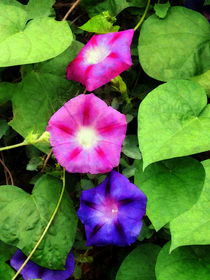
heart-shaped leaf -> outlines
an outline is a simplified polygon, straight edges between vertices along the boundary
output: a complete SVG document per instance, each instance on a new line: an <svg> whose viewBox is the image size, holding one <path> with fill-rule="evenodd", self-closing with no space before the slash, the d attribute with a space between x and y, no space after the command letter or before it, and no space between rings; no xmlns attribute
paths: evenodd
<svg viewBox="0 0 210 280"><path fill-rule="evenodd" d="M203 187L205 176L204 168L200 162L190 157L184 157L186 158L173 159L151 164L143 173L142 166L142 162L139 163L135 173L135 183L146 195L148 200L146 213L157 231L166 224L184 212L188 210L197 202Z"/></svg>
<svg viewBox="0 0 210 280"><path fill-rule="evenodd" d="M123 261L117 273L116 280L149 280L155 280L155 264L156 258L161 248L157 245L151 244L143 244L134 249Z"/></svg>
<svg viewBox="0 0 210 280"><path fill-rule="evenodd" d="M203 88L198 84L194 82L185 80L172 80L167 83L159 86L147 95L146 97L140 105L138 117L138 136L144 164L144 168L154 162L166 159L188 155L203 152L210 149L210 105L207 105L207 97Z"/></svg>
<svg viewBox="0 0 210 280"><path fill-rule="evenodd" d="M146 73L150 76L158 80L165 81L172 79L186 79L193 76L201 74L210 68L210 25L204 16L199 13L186 8L184 7L176 6L169 9L168 13L165 19L161 19L154 15L150 16L143 24L140 34L138 47L140 63Z"/></svg>
<svg viewBox="0 0 210 280"><path fill-rule="evenodd" d="M180 246L189 245L199 244L201 245L210 244L210 185L210 160L205 160L207 161L202 162L205 169L206 177L204 187L200 197L196 204L188 211L184 213L175 219L171 222L170 227L172 238L171 250L172 250Z"/></svg>
<svg viewBox="0 0 210 280"><path fill-rule="evenodd" d="M30 253L41 236L53 213L57 204L59 198L62 185L60 180L48 175L43 175L36 183L32 195L29 194L17 187L11 186L0 186L0 239L4 242L17 247L27 255ZM62 202L53 222L48 231L44 239L31 259L38 264L47 268L60 270L64 268L65 262L74 241L77 225L77 216L68 194L65 192Z"/></svg>
<svg viewBox="0 0 210 280"><path fill-rule="evenodd" d="M65 74L66 76L65 69L69 62L74 59L74 58L82 46L82 44L76 41L72 43L70 48L60 55L48 61L36 64L32 67L31 65L23 67L23 80L14 86L11 97L14 115L13 120L9 123L12 127L15 130L25 138L31 131L40 135L45 131L48 122L52 114L56 112L60 107L79 91L80 85L66 79ZM48 149L46 144L40 144L39 147L42 150L47 152ZM5 96L8 89L8 83L5 83ZM3 93L3 85L0 89Z"/></svg>
<svg viewBox="0 0 210 280"><path fill-rule="evenodd" d="M0 3L0 67L10 66L40 62L54 57L63 52L71 43L73 39L72 33L66 21L57 21L52 18L46 17L38 17L31 20L31 14L27 13L26 9L21 7Z"/></svg>
<svg viewBox="0 0 210 280"><path fill-rule="evenodd" d="M169 254L170 242L168 242L161 250L158 256L155 270L156 274L156 279L159 280L208 280L210 279L210 271L209 267L210 259L210 246L198 246L178 248L173 252Z"/></svg>

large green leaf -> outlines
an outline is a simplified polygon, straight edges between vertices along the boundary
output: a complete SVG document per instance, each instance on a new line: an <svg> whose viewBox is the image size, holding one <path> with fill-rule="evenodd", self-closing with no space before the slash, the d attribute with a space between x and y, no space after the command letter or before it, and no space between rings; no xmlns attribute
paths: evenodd
<svg viewBox="0 0 210 280"><path fill-rule="evenodd" d="M25 137L32 131L41 135L45 130L48 122L52 114L56 111L67 101L78 93L80 88L79 84L67 80L65 71L68 64L76 55L82 46L82 44L78 42L73 42L70 48L59 56L48 61L30 66L23 67L23 81L16 85L16 88L13 92L12 99L13 113L14 117L10 124L18 133ZM46 147L46 145L42 143L41 147Z"/></svg>
<svg viewBox="0 0 210 280"><path fill-rule="evenodd" d="M172 236L172 241L171 248L172 250L179 246L199 244L202 245L206 244L210 244L210 160L205 160L207 161L202 162L206 172L206 177L204 187L200 197L197 203L188 211L184 213L171 222L170 227L171 232Z"/></svg>
<svg viewBox="0 0 210 280"><path fill-rule="evenodd" d="M167 243L161 250L158 256L155 270L156 274L156 279L159 280L208 280L210 279L210 246L198 246L178 248L173 253L169 254L170 243Z"/></svg>
<svg viewBox="0 0 210 280"><path fill-rule="evenodd" d="M188 155L210 150L210 105L207 105L207 97L203 88L198 84L194 82L185 80L171 80L168 83L161 85L148 94L141 104L139 109L138 120L138 136L144 163L144 168L154 162L166 159Z"/></svg>
<svg viewBox="0 0 210 280"><path fill-rule="evenodd" d="M72 33L66 21L57 21L52 18L46 17L36 17L31 19L32 15L29 9L29 12L24 8L16 6L0 3L0 67L40 62L54 57L66 50L71 43L73 39Z"/></svg>
<svg viewBox="0 0 210 280"><path fill-rule="evenodd" d="M209 70L204 73L200 75L192 77L191 80L192 80L200 84L205 90L209 98L210 98L210 70Z"/></svg>
<svg viewBox="0 0 210 280"><path fill-rule="evenodd" d="M155 280L155 266L156 258L161 248L157 245L151 244L143 244L134 249L123 261L117 273L116 280Z"/></svg>
<svg viewBox="0 0 210 280"><path fill-rule="evenodd" d="M177 6L170 9L166 18L162 20L155 15L150 16L143 24L140 34L138 50L141 65L146 73L150 76L158 80L165 81L172 79L185 79L202 73L209 69L210 69L210 25L204 16L199 13L186 8Z"/></svg>
<svg viewBox="0 0 210 280"><path fill-rule="evenodd" d="M14 270L10 267L7 263L3 262L0 261L0 279L3 280L11 280L12 278L15 274Z"/></svg>
<svg viewBox="0 0 210 280"><path fill-rule="evenodd" d="M20 249L27 255L31 252L37 242L42 234L57 204L62 186L61 181L48 175L44 175L35 184L32 195L29 194L17 187L11 186L0 186L0 239L4 242L17 247ZM51 269L63 269L68 254L73 244L76 232L77 224L77 216L71 201L67 192L65 192L59 209L55 218L44 239L31 259L38 264Z"/></svg>
<svg viewBox="0 0 210 280"><path fill-rule="evenodd" d="M205 172L201 163L194 159L186 156L185 158L173 159L152 164L143 172L141 161L135 172L135 183L146 195L148 200L146 213L157 231L166 224L184 212L190 209L195 204L199 197L203 187L205 176Z"/></svg>

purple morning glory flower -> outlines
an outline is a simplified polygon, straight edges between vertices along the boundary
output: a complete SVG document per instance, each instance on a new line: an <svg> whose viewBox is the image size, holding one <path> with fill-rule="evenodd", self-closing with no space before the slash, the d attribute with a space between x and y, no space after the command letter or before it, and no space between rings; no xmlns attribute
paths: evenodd
<svg viewBox="0 0 210 280"><path fill-rule="evenodd" d="M204 6L204 4L205 0L186 0L184 4L185 6L186 7L193 10L197 11L201 13L206 17L209 22L210 22L210 5Z"/></svg>
<svg viewBox="0 0 210 280"><path fill-rule="evenodd" d="M21 274L24 280L38 279L47 280L65 280L67 279L73 274L75 265L74 256L72 252L73 251L71 251L68 256L66 262L65 268L66 268L64 271L52 270L39 266L31 261L28 262L21 272ZM18 270L22 265L26 259L26 256L19 250L17 250L13 257L12 257L10 261L10 265L16 270Z"/></svg>
<svg viewBox="0 0 210 280"><path fill-rule="evenodd" d="M135 185L130 182L126 177L115 171L112 171L105 181L96 187L82 192L80 200L80 207L77 214L82 222L85 226L87 241L86 246L94 245L97 246L112 245L125 246L135 242L142 226L142 222L141 220L145 213L147 199L144 193Z"/></svg>

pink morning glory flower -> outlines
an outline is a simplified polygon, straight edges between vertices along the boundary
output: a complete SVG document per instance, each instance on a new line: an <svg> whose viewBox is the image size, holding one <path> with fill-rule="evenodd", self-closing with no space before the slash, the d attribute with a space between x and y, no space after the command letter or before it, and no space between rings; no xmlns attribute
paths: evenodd
<svg viewBox="0 0 210 280"><path fill-rule="evenodd" d="M100 87L116 77L122 72L128 69L132 64L130 49L131 44L134 32L134 29L124 31L104 34L102 35L94 35L90 40L83 48L79 53L75 59L68 65L67 70L67 79L77 81L81 83L86 87L88 91L92 91Z"/></svg>
<svg viewBox="0 0 210 280"><path fill-rule="evenodd" d="M38 279L47 280L64 280L69 279L69 277L73 274L75 265L74 256L72 252L71 251L66 260L65 270L61 271L55 270L51 270L40 266L36 264L31 261L28 262L26 266L22 269L21 274L24 280ZM26 256L19 250L18 249L12 258L11 257L10 264L14 269L18 271L26 259Z"/></svg>
<svg viewBox="0 0 210 280"><path fill-rule="evenodd" d="M127 126L126 117L122 114L108 105L102 100L97 97L93 94L82 94L69 101L54 114L49 121L47 129L50 133L50 142L53 148L54 154L59 164L64 167L68 171L74 173L89 173L93 174L110 172L115 167L119 165L121 149L125 137Z"/></svg>
<svg viewBox="0 0 210 280"><path fill-rule="evenodd" d="M80 199L80 207L77 214L82 222L84 224L87 238L87 246L93 245L97 246L112 245L124 246L129 245L134 242L137 238L142 226L142 222L141 220L145 213L147 199L144 193L135 185L130 182L126 177L115 171L112 171L105 181L96 187L82 192Z"/></svg>

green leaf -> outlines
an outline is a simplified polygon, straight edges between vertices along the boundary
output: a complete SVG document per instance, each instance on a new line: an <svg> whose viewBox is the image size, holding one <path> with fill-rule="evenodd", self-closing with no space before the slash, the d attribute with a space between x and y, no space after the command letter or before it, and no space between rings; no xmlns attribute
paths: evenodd
<svg viewBox="0 0 210 280"><path fill-rule="evenodd" d="M55 0L30 0L28 4L25 6L23 6L30 16L30 18L41 17L45 17L49 16L54 15L54 10L52 7L55 2Z"/></svg>
<svg viewBox="0 0 210 280"><path fill-rule="evenodd" d="M191 80L196 82L200 84L205 90L207 94L207 95L210 99L210 70L209 70L204 73L200 75L192 77Z"/></svg>
<svg viewBox="0 0 210 280"><path fill-rule="evenodd" d="M203 88L195 82L182 80L172 80L165 84L159 86L147 95L141 104L139 109L138 120L138 137L144 163L144 168L154 162L166 159L188 155L203 152L210 149L210 105L207 105L207 97Z"/></svg>
<svg viewBox="0 0 210 280"><path fill-rule="evenodd" d="M10 259L14 254L17 250L17 248L9 245L1 241L0 242L0 262L5 262L9 260L10 260Z"/></svg>
<svg viewBox="0 0 210 280"><path fill-rule="evenodd" d="M176 280L210 280L210 265L209 267L210 259L210 246L198 246L178 248L173 252L169 255L170 242L168 242L161 250L158 256L155 270L156 274L156 280L170 280L168 279Z"/></svg>
<svg viewBox="0 0 210 280"><path fill-rule="evenodd" d="M156 258L159 252L160 248L158 245L151 244L147 243L149 244L144 244L139 246L132 251L123 261L117 273L116 280L155 280L155 264Z"/></svg>
<svg viewBox="0 0 210 280"><path fill-rule="evenodd" d="M147 203L147 214L157 232L162 227L184 212L190 209L195 204L199 197L203 187L205 176L204 168L200 162L190 157L184 157L186 158L173 159L152 164L143 172L142 167L142 161L135 173L135 179L134 183L146 194L148 200Z"/></svg>
<svg viewBox="0 0 210 280"><path fill-rule="evenodd" d="M210 25L204 16L199 13L180 6L176 6L169 9L167 17L165 19L161 19L154 15L150 16L143 24L140 34L138 47L140 64L146 73L150 76L158 80L165 81L172 79L186 79L204 72L210 68Z"/></svg>
<svg viewBox="0 0 210 280"><path fill-rule="evenodd" d="M155 13L158 17L162 19L166 17L167 14L170 7L170 2L168 1L169 2L162 4L158 3L157 2L154 6Z"/></svg>
<svg viewBox="0 0 210 280"><path fill-rule="evenodd" d="M46 17L41 17L30 20L31 19L31 15L27 13L25 9L20 7L7 5L0 3L0 67L2 67L40 62L54 57L66 50L73 40L73 36L67 22L63 21L57 21L52 18Z"/></svg>
<svg viewBox="0 0 210 280"><path fill-rule="evenodd" d="M108 11L106 11L101 14L95 16L90 19L90 20L80 27L81 29L89 32L100 33L102 34L112 32L116 32L119 30L120 26L114 26L112 25L116 22L116 18L115 17L111 17Z"/></svg>
<svg viewBox="0 0 210 280"><path fill-rule="evenodd" d="M127 135L124 141L122 151L125 155L133 159L141 159L141 154L139 150L138 144L138 140L136 136L137 135Z"/></svg>
<svg viewBox="0 0 210 280"><path fill-rule="evenodd" d="M103 12L104 11L109 11L110 15L113 16L117 16L120 12L129 7L135 7L142 8L146 6L147 0L111 0L99 1L97 0L89 2L91 1L89 0L84 0L80 2L80 5L87 11L89 16L92 17Z"/></svg>
<svg viewBox="0 0 210 280"><path fill-rule="evenodd" d="M39 64L35 64L33 68L26 66L26 74L23 67L23 80L17 85L12 97L13 115L14 115L13 120L9 123L12 127L15 130L25 138L31 131L40 135L45 131L48 122L53 113L54 113L66 102L72 97L79 93L79 84L67 80L65 71L68 64L76 55L80 49L82 44L74 41L70 48L66 50L63 54L51 60ZM49 145L41 144L37 146L42 150L47 152Z"/></svg>
<svg viewBox="0 0 210 280"><path fill-rule="evenodd" d="M1 119L0 120L0 139L5 135L9 127L7 122L5 121L7 120Z"/></svg>
<svg viewBox="0 0 210 280"><path fill-rule="evenodd" d="M9 265L5 263L0 261L0 279L3 280L11 280L14 275L15 275L14 271Z"/></svg>
<svg viewBox="0 0 210 280"><path fill-rule="evenodd" d="M153 235L154 231L154 229L150 229L143 220L143 225L142 227L139 235L138 238L139 241L143 241L144 239L148 239Z"/></svg>
<svg viewBox="0 0 210 280"><path fill-rule="evenodd" d="M39 167L41 167L43 163L43 161L41 157L32 157L29 161L26 167L26 170L31 171L37 171Z"/></svg>
<svg viewBox="0 0 210 280"><path fill-rule="evenodd" d="M17 187L11 186L0 186L0 210L1 214L0 219L0 239L4 242L17 247L27 255L30 253L41 236L53 213L57 204L59 198L62 185L60 180L48 175L44 175L35 184L32 195L29 194ZM64 268L66 258L73 244L76 232L77 224L77 216L71 201L67 192L66 191L57 214L44 239L35 253L32 258L32 261L47 268L60 270Z"/></svg>
<svg viewBox="0 0 210 280"><path fill-rule="evenodd" d="M0 82L0 105L1 105L7 102L12 99L13 92L16 87L16 85L11 83L4 82Z"/></svg>
<svg viewBox="0 0 210 280"><path fill-rule="evenodd" d="M184 213L171 222L170 227L172 238L171 251L180 246L199 244L201 245L210 244L210 199L209 201L210 193L210 159L202 162L205 169L206 175L204 187L200 197L196 204L188 211Z"/></svg>

